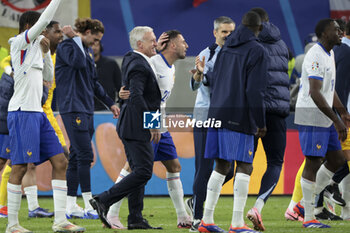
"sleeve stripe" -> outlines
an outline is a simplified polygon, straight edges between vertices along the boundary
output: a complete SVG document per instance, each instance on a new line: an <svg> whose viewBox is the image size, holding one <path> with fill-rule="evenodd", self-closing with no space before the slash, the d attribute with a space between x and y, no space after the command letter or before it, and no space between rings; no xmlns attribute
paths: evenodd
<svg viewBox="0 0 350 233"><path fill-rule="evenodd" d="M318 80L323 81L323 78L318 76L310 76L307 78L311 79L309 78L314 79Z"/></svg>
<svg viewBox="0 0 350 233"><path fill-rule="evenodd" d="M28 44L30 43L30 41L28 37L28 30L26 30L25 33L25 39Z"/></svg>

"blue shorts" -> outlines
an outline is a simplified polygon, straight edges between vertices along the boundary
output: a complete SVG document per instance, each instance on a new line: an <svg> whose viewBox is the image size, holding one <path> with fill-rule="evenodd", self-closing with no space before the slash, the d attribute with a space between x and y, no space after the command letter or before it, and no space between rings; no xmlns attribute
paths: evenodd
<svg viewBox="0 0 350 233"><path fill-rule="evenodd" d="M173 140L169 132L166 132L161 134L161 138L158 144L156 144L152 143L153 148L155 157L154 156L154 161L160 161L173 160L177 158L178 158L175 145L174 144Z"/></svg>
<svg viewBox="0 0 350 233"><path fill-rule="evenodd" d="M254 135L249 135L225 129L217 129L209 128L207 134L206 147L204 157L209 159L213 159L218 158L228 161L239 161L249 163L253 163L254 153Z"/></svg>
<svg viewBox="0 0 350 233"><path fill-rule="evenodd" d="M6 159L10 159L11 150L10 146L9 135L4 134L0 134L0 158Z"/></svg>
<svg viewBox="0 0 350 233"><path fill-rule="evenodd" d="M50 158L58 154L63 153L63 149L55 132L46 116L46 114L42 112L34 112L17 111L8 113L8 123L11 151L11 161L12 165L21 164L33 163L37 165L46 161Z"/></svg>
<svg viewBox="0 0 350 233"><path fill-rule="evenodd" d="M299 139L303 154L306 156L310 156L323 157L326 155L327 151L337 151L341 150L341 146L340 142L338 138L338 134L335 129L334 125L327 128L322 127L310 126L305 126L299 125L298 127L299 135Z"/></svg>

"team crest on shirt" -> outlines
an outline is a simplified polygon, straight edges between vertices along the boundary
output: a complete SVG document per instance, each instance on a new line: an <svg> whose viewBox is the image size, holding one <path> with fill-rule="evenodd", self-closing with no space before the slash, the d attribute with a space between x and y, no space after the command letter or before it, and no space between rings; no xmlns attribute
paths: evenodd
<svg viewBox="0 0 350 233"><path fill-rule="evenodd" d="M312 62L312 70L315 71L319 69L319 63L317 62Z"/></svg>
<svg viewBox="0 0 350 233"><path fill-rule="evenodd" d="M7 147L6 149L6 153L9 154L11 152L10 148Z"/></svg>
<svg viewBox="0 0 350 233"><path fill-rule="evenodd" d="M248 152L249 156L252 156L253 153L250 149Z"/></svg>
<svg viewBox="0 0 350 233"><path fill-rule="evenodd" d="M318 144L317 142L316 146L317 150L320 150L322 148L321 144Z"/></svg>
<svg viewBox="0 0 350 233"><path fill-rule="evenodd" d="M29 157L32 156L32 152L28 150L27 153L27 154Z"/></svg>
<svg viewBox="0 0 350 233"><path fill-rule="evenodd" d="M81 120L80 117L77 117L76 120L77 125L79 126L81 124Z"/></svg>

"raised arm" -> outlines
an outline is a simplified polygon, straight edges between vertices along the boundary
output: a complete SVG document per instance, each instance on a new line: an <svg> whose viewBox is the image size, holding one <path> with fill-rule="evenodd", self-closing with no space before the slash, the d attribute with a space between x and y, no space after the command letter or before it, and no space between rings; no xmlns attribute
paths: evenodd
<svg viewBox="0 0 350 233"><path fill-rule="evenodd" d="M26 37L27 43L31 42L32 41L38 37L43 31L53 18L58 7L61 1L62 0L51 0L50 4L48 6L41 15L38 21L27 31L26 32Z"/></svg>

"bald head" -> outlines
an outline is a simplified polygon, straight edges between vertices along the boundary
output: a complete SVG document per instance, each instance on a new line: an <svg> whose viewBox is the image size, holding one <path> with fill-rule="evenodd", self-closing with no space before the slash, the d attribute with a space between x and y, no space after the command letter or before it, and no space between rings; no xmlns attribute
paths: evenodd
<svg viewBox="0 0 350 233"><path fill-rule="evenodd" d="M242 18L242 24L251 30L252 30L257 37L262 28L262 22L260 16L256 13L252 11L248 11Z"/></svg>

